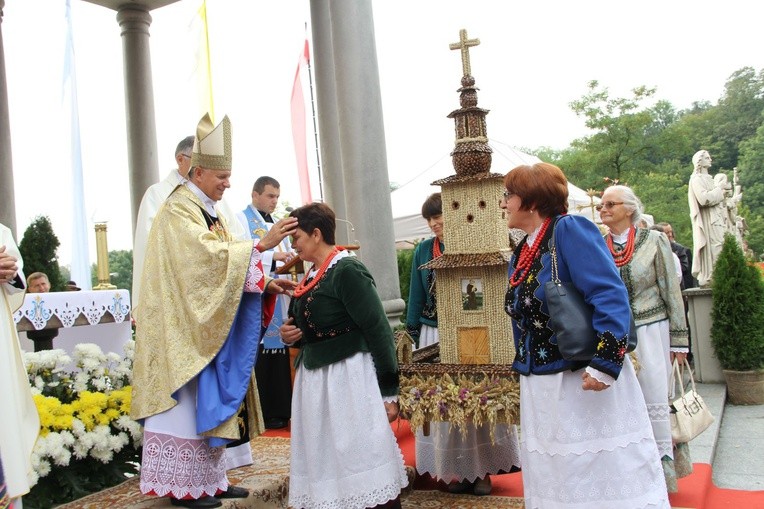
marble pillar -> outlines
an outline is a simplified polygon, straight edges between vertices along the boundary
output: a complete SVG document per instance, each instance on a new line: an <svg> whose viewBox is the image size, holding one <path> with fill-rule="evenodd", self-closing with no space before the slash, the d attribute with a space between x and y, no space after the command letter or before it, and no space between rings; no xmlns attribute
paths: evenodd
<svg viewBox="0 0 764 509"><path fill-rule="evenodd" d="M357 241L362 245L358 255L374 276L379 293L392 324L397 324L404 307L400 294L387 167L385 137L371 0L311 0L316 67L316 87L318 95L319 129L321 139L326 202L335 209L339 218L349 220L353 226L351 241ZM340 235L338 242L345 240Z"/></svg>
<svg viewBox="0 0 764 509"><path fill-rule="evenodd" d="M123 45L123 57L126 111L128 163L129 169L133 234L141 200L147 188L158 180L159 175L155 116L150 51L149 29L152 19L148 11L136 4L118 10L117 19L120 26Z"/></svg>
<svg viewBox="0 0 764 509"><path fill-rule="evenodd" d="M16 228L15 198L13 172L9 112L3 41L2 33L3 9L6 1L0 0L0 222L10 229L14 238L18 240Z"/></svg>

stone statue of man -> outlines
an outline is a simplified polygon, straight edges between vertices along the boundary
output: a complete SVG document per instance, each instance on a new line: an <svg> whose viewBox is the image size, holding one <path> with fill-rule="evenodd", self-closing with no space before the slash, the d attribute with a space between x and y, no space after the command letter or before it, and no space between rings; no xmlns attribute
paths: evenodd
<svg viewBox="0 0 764 509"><path fill-rule="evenodd" d="M728 213L725 201L725 190L722 183L716 181L708 172L712 162L710 154L705 150L700 150L694 154L692 159L694 170L689 182L688 197L693 235L693 255L692 274L698 281L701 287L710 285L714 264L721 250L727 226Z"/></svg>

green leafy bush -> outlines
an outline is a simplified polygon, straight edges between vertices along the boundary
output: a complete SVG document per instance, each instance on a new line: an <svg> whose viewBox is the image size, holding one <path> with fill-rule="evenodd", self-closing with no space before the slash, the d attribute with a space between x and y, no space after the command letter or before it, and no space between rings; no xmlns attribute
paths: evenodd
<svg viewBox="0 0 764 509"><path fill-rule="evenodd" d="M764 368L764 286L757 268L747 262L741 249L733 236L728 234L725 238L722 250L716 262L713 273L712 291L713 295L711 339L718 359L723 369L742 371Z"/></svg>
<svg viewBox="0 0 764 509"><path fill-rule="evenodd" d="M414 249L399 249L397 252L397 262L399 278L399 282L401 297L405 301L406 307L403 312L402 321L405 321L406 312L408 304L409 293L411 274L411 268L413 260Z"/></svg>

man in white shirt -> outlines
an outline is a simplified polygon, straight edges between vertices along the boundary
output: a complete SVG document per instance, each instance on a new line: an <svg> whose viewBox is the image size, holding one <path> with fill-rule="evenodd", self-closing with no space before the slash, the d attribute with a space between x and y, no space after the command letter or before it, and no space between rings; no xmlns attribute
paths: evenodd
<svg viewBox="0 0 764 509"><path fill-rule="evenodd" d="M281 341L279 329L286 317L289 303L289 296L279 294L269 322L267 322L269 311L264 311L263 332L255 370L265 427L269 429L278 429L287 427L291 414L291 375L289 351ZM271 215L275 210L280 196L280 183L270 176L261 176L255 182L252 193L252 202L241 212L237 213L237 218L251 239L262 238L270 229L275 221ZM289 239L285 238L278 246L262 253L263 270L273 277L279 277L274 271L283 264L289 262L296 254L292 252Z"/></svg>
<svg viewBox="0 0 764 509"><path fill-rule="evenodd" d="M194 143L194 136L188 136L181 140L175 149L175 158L177 165L177 169L171 170L165 179L150 186L146 191L141 202L136 223L133 251L133 276L132 299L133 306L137 305L140 291L140 282L144 261L146 247L151 225L161 206L176 187L186 181L190 167L191 156ZM230 233L235 239L243 239L247 237L239 222L235 220L235 214L225 201L221 200L217 205L218 209L228 222Z"/></svg>

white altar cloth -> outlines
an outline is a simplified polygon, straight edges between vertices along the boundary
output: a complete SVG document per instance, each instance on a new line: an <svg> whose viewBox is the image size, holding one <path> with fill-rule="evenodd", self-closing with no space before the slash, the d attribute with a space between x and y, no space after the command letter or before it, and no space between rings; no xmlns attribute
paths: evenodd
<svg viewBox="0 0 764 509"><path fill-rule="evenodd" d="M13 315L17 328L22 321L26 326L30 323L36 331L45 328L51 322L61 325L58 336L53 339L53 347L72 353L78 343L93 343L98 345L104 353L113 352L124 356L123 346L131 337L132 333L130 315L130 299L128 290L101 290L95 291L55 292L47 293L29 293L25 296L24 303ZM26 332L19 331L21 349L30 352L34 351L34 343L26 337Z"/></svg>

